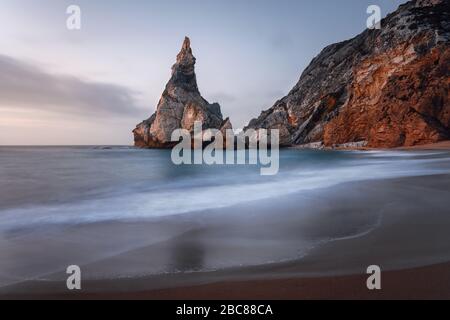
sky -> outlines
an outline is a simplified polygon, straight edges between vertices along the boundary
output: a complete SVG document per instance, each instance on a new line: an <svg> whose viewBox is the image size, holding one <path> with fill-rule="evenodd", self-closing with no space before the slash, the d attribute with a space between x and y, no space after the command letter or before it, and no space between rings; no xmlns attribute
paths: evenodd
<svg viewBox="0 0 450 320"><path fill-rule="evenodd" d="M172 66L185 36L189 36L197 60L196 71L200 93L210 102L219 102L225 117L229 116L235 128L241 128L288 93L298 80L302 71L325 46L351 38L366 29L367 7L374 4L380 6L383 16L395 10L404 0L131 0L1 0L0 8L0 145L131 145L133 138L131 132L135 125L153 113L170 75ZM71 4L81 7L81 30L67 30L66 21L69 16L66 11Z"/></svg>

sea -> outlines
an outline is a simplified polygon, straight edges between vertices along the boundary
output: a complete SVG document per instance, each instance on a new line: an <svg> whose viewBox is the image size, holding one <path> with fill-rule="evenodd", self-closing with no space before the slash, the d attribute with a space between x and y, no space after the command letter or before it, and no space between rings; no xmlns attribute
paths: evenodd
<svg viewBox="0 0 450 320"><path fill-rule="evenodd" d="M125 262L130 268L109 270L103 266L91 270L92 277L125 276L178 272L196 272L301 259L320 243L365 235L380 225L379 215L373 213L369 204L366 213L358 214L339 211L340 218L331 227L323 228L326 221L311 223L315 209L324 204L333 213L334 189L346 184L393 179L431 177L450 174L450 152L442 150L430 151L336 151L287 149L279 151L279 173L270 177L261 175L261 165L176 165L171 161L171 150L147 150L124 146L84 146L26 147L0 146L0 287L26 280L39 279L63 269L67 264L92 265L103 260L142 248L158 245L151 263L146 260L139 262L130 258ZM194 242L205 244L201 251L192 247ZM161 246L162 243L176 243L179 247ZM347 194L348 204L352 208L351 196ZM425 197L423 193L417 192L417 197ZM358 191L349 187L349 193ZM320 232L314 233L314 228L320 228ZM405 206L411 203L405 198Z"/></svg>

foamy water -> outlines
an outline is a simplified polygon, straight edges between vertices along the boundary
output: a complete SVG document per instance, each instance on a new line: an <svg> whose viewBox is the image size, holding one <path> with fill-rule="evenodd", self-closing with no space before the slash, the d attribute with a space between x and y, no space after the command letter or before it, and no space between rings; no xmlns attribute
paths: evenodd
<svg viewBox="0 0 450 320"><path fill-rule="evenodd" d="M387 151L365 152L282 150L280 154L280 173L275 176L260 176L260 166L242 165L220 166L176 166L171 163L169 150L142 150L125 147L102 148L90 147L0 147L0 287L31 279L45 279L50 274L61 271L69 264L85 265L84 276L94 278L112 278L154 274L187 273L281 262L303 258L316 248L326 243L356 239L367 236L382 225L384 212L397 215L398 208L415 208L438 211L447 208L433 187L418 191L410 190L400 197L394 194L378 195L386 203L360 203L358 196L352 196L352 188L335 195L333 187L348 182L410 177L423 177L450 173L450 153L445 151ZM448 252L423 238L419 241L429 246L420 253L409 253L409 242L394 255L408 261L419 261L431 250L429 260ZM436 216L437 229L448 224L446 216ZM429 193L440 201L432 202ZM337 201L346 196L347 201Z"/></svg>
<svg viewBox="0 0 450 320"><path fill-rule="evenodd" d="M36 224L71 224L115 220L136 220L226 207L246 202L276 197L305 190L312 190L351 181L449 173L449 154L445 152L339 152L286 150L281 152L280 173L274 177L260 176L258 166L176 166L171 163L170 152L157 150L139 150L127 148L116 148L105 150L93 148L0 148L0 229L29 226Z"/></svg>

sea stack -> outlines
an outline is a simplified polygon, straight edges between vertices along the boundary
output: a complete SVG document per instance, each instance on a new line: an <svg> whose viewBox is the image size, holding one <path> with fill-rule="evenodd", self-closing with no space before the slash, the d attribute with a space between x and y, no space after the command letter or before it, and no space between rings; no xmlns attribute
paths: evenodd
<svg viewBox="0 0 450 320"><path fill-rule="evenodd" d="M280 143L285 146L294 145L307 145L313 147L355 147L364 146L376 148L387 148L420 145L450 139L450 107L449 103L450 81L450 51L449 47L450 33L450 0L414 0L400 6L397 11L387 16L381 23L381 29L369 29L352 39L326 47L311 63L303 73L299 81L288 95L276 102L274 106L249 123L248 128L280 129Z"/></svg>
<svg viewBox="0 0 450 320"><path fill-rule="evenodd" d="M133 131L134 135L135 146L142 148L172 148L177 143L171 141L172 132L177 129L185 129L193 133L194 126L194 122L201 121L203 125L203 130L210 129L214 129L223 130L224 126L229 129L231 126L229 119L223 119L220 106L217 102L211 104L202 97L198 89L195 71L196 58L193 56L190 39L186 36L176 62L172 68L172 75L158 104L156 112L148 119L137 125L136 129Z"/></svg>

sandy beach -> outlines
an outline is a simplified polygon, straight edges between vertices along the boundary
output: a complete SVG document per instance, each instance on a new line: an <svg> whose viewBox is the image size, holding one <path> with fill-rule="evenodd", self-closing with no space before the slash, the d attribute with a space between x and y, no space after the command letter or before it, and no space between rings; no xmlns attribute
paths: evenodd
<svg viewBox="0 0 450 320"><path fill-rule="evenodd" d="M316 278L297 278L273 280L263 280L232 282L222 282L205 285L148 291L122 292L118 290L106 293L82 293L6 295L5 299L40 299L45 300L56 299L67 300L71 299L92 300L222 300L335 300L431 300L450 300L450 263L431 266L383 273L382 290L370 291L365 285L368 275L358 275ZM129 287L137 283L132 280L120 280L121 286ZM108 285L98 282L96 286Z"/></svg>
<svg viewBox="0 0 450 320"><path fill-rule="evenodd" d="M426 299L450 297L450 264L450 251L448 202L450 179L449 175L418 177L343 184L337 187L322 190L322 196L304 194L278 199L285 204L283 213L312 210L315 214L298 219L288 213L288 220L273 216L270 201L248 204L206 215L195 213L196 218L188 217L143 224L104 223L95 225L81 225L63 230L67 240L79 235L88 236L90 232L131 234L131 230L143 229L180 228L188 221L201 221L198 228L166 241L120 253L104 259L82 265L82 269L87 278L83 283L83 291L76 293L66 291L64 271L50 274L39 281L23 281L0 289L0 298L6 299L193 299ZM184 272L136 276L146 268L163 263L162 257L168 254L181 266L195 267L204 264L206 258L219 249L213 243L232 232L238 240L242 233L248 235L258 229L253 236L257 239L258 233L273 230L273 234L283 234L283 238L295 237L297 233L307 234L309 239L322 238L321 234L335 234L333 241L323 241L313 248L309 248L300 259L269 264L228 268L221 270ZM380 265L383 272L382 281L383 289L377 293L366 289L366 267L374 264ZM236 225L226 225L223 214L227 213L226 220L238 219L242 210L269 213L264 219L241 218ZM247 254L246 243L242 240L240 250L233 246L228 259ZM122 270L133 271L136 277L119 277ZM34 246L42 246L44 240L33 237ZM101 278L101 274L116 274L117 277ZM353 221L352 226L347 226L345 216ZM269 224L271 228L265 228L257 223ZM301 205L307 197L308 206ZM257 250L252 245L252 249L257 255ZM222 256L224 248L220 247Z"/></svg>
<svg viewBox="0 0 450 320"><path fill-rule="evenodd" d="M409 147L398 148L398 150L450 150L450 141L448 140L446 141L444 141L432 144L421 145Z"/></svg>
<svg viewBox="0 0 450 320"><path fill-rule="evenodd" d="M212 299L227 300L244 300L248 299L267 300L300 300L331 299L335 300L348 299L363 299L367 300L388 299L450 299L450 263L432 266L383 273L382 290L378 291L369 291L366 286L367 275L358 275L334 277L312 278L298 278L277 280L219 283L201 286L143 292L138 292L134 294L115 294L103 296L103 298L114 299L171 299L182 300L187 299L208 300ZM102 297L101 295L81 295L80 298L95 299Z"/></svg>

